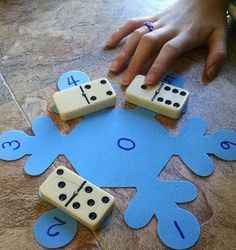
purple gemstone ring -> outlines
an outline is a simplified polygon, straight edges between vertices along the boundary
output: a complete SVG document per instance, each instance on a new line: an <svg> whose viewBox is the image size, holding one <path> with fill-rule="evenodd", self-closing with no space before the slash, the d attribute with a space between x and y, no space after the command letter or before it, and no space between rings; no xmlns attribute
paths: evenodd
<svg viewBox="0 0 236 250"><path fill-rule="evenodd" d="M149 32L153 31L154 29L155 31L155 28L152 22L145 22L144 25L145 26L148 28Z"/></svg>

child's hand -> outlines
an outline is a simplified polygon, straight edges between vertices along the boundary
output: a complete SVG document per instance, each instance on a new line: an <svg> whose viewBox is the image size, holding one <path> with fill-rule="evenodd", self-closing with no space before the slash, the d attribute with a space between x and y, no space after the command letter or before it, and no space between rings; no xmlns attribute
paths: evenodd
<svg viewBox="0 0 236 250"><path fill-rule="evenodd" d="M115 60L111 63L110 71L118 73L128 65L127 71L123 79L123 84L127 86L141 70L155 52L159 53L150 68L144 81L148 84L154 84L158 82L163 74L165 73L176 58L185 52L205 44L208 45L209 51L204 70L204 78L211 80L215 77L226 58L226 41L227 25L226 12L228 0L178 0L175 4L154 16L134 19L130 20L116 31L107 42L106 48L114 48L125 37L130 35L123 48ZM146 22L152 22L156 30L150 32L144 24Z"/></svg>

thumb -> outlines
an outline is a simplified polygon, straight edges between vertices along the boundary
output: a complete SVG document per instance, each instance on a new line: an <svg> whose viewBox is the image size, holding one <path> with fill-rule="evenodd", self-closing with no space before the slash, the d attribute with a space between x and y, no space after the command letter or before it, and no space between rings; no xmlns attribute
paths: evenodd
<svg viewBox="0 0 236 250"><path fill-rule="evenodd" d="M227 56L227 46L226 29L222 29L221 31L219 30L215 30L210 37L208 41L208 45L209 51L204 70L204 78L208 80L209 81L213 80L218 73L225 61Z"/></svg>

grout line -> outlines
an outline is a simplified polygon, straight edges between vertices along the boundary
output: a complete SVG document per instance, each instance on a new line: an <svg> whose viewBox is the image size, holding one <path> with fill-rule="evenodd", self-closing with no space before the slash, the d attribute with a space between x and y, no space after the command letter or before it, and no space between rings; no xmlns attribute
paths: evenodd
<svg viewBox="0 0 236 250"><path fill-rule="evenodd" d="M56 70L53 58L50 53L49 51L48 55L49 53L49 59L50 59L53 70L53 71L56 76Z"/></svg>
<svg viewBox="0 0 236 250"><path fill-rule="evenodd" d="M31 124L27 118L27 117L22 108L21 108L14 95L13 92L6 82L2 74L0 72L0 80L1 78L5 87L6 87L14 101L22 114L24 118L28 124L29 125L31 126Z"/></svg>
<svg viewBox="0 0 236 250"><path fill-rule="evenodd" d="M29 120L28 120L26 115L23 110L18 103L11 89L6 82L2 74L0 72L0 80L1 78L5 87L6 87L10 94L13 99L13 100L16 104L16 105L19 109L23 116L23 117L31 128L31 124ZM53 167L55 169L56 167L53 161L52 164L49 165L47 169L51 167ZM60 156L59 154L55 160ZM45 173L47 171L46 169ZM42 172L41 174L43 174Z"/></svg>

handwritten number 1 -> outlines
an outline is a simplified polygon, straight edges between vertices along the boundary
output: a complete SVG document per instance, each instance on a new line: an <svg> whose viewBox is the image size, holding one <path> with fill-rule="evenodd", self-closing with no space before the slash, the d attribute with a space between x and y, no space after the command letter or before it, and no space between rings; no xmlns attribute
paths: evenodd
<svg viewBox="0 0 236 250"><path fill-rule="evenodd" d="M53 217L55 220L59 222L60 223L57 223L53 225L48 228L47 233L49 236L54 237L60 234L59 233L59 232L52 233L49 231L53 230L51 229L57 226L61 226L66 224L66 222L59 219L60 218L54 217Z"/></svg>
<svg viewBox="0 0 236 250"><path fill-rule="evenodd" d="M174 224L178 231L182 239L186 238L185 237L180 227L177 222L178 221L174 221Z"/></svg>

